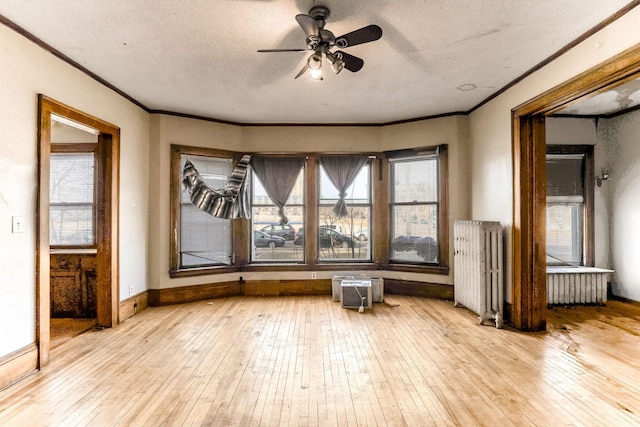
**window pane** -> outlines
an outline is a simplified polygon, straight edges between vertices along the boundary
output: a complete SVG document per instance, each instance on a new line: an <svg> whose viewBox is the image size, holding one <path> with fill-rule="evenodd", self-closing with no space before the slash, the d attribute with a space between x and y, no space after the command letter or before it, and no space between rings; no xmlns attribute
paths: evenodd
<svg viewBox="0 0 640 427"><path fill-rule="evenodd" d="M348 205L356 203L370 203L370 169L369 165L364 165L351 186L347 190L345 199ZM330 180L325 171L324 168L320 167L320 194L319 198L322 204L335 204L337 201L339 196L339 192Z"/></svg>
<svg viewBox="0 0 640 427"><path fill-rule="evenodd" d="M289 221L287 225L281 225L277 207L271 201L258 178L252 173L252 230L253 228L251 258L253 262L304 262L304 239L303 235L296 239L299 230L303 230L304 224L304 167L299 174L285 207L285 214Z"/></svg>
<svg viewBox="0 0 640 427"><path fill-rule="evenodd" d="M393 184L392 202L398 203L419 201L424 202L436 202L438 199L438 167L437 158L433 157L413 160L401 160L392 162L393 170Z"/></svg>
<svg viewBox="0 0 640 427"><path fill-rule="evenodd" d="M52 205L50 208L50 244L58 246L61 245L93 245L93 240L92 230L93 226L93 205L62 205L56 206Z"/></svg>
<svg viewBox="0 0 640 427"><path fill-rule="evenodd" d="M232 258L232 221L228 219L221 219L212 216L195 207L191 202L187 191L182 191L180 207L180 243L181 267L189 267L220 264L227 265L231 264ZM201 176L209 186L215 189L223 189L233 169L232 159L181 155L181 165L183 165L187 157L191 160ZM179 181L182 182L182 174Z"/></svg>
<svg viewBox="0 0 640 427"><path fill-rule="evenodd" d="M437 204L425 205L395 206L392 211L393 220L392 226L391 259L395 261L427 263L437 263L439 250L438 243L438 219Z"/></svg>
<svg viewBox="0 0 640 427"><path fill-rule="evenodd" d="M547 196L583 196L584 191L583 182L583 167L584 155L570 155L566 156L562 155L547 155L546 168L547 166Z"/></svg>
<svg viewBox="0 0 640 427"><path fill-rule="evenodd" d="M94 199L94 157L93 153L80 153L76 154L51 154L50 189L50 203L93 203Z"/></svg>
<svg viewBox="0 0 640 427"><path fill-rule="evenodd" d="M366 261L371 259L371 241L369 235L371 212L371 190L370 165L366 164L361 169L352 185L347 188L345 200L347 204L348 216L338 219L333 212L333 208L339 197L339 193L328 177L324 169L320 166L320 180L319 215L318 219L319 229L317 233L319 257L319 261L355 260Z"/></svg>
<svg viewBox="0 0 640 427"><path fill-rule="evenodd" d="M583 203L565 203L561 204L547 204L547 264L582 264L582 252L583 244L582 240L583 218Z"/></svg>
<svg viewBox="0 0 640 427"><path fill-rule="evenodd" d="M94 241L93 233L94 199L94 153L70 153L68 154L51 154L50 173L50 244L55 246L62 245L91 245Z"/></svg>
<svg viewBox="0 0 640 427"><path fill-rule="evenodd" d="M334 206L321 206L319 210L319 222L318 239L319 261L354 260L366 261L371 259L369 231L370 206L348 206L349 215L338 220L332 210Z"/></svg>

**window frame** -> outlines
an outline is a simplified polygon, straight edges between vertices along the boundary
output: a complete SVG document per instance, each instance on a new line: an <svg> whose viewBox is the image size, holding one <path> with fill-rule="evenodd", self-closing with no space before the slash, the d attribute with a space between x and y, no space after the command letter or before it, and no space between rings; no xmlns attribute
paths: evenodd
<svg viewBox="0 0 640 427"><path fill-rule="evenodd" d="M368 203L347 203L347 209L354 207L366 207L369 211L369 222L368 229L369 237L367 241L369 255L366 259L352 258L339 258L335 259L327 258L320 259L320 253L323 249L320 244L321 236L321 227L326 225L321 223L320 212L321 208L333 208L335 201L322 203L320 198L321 192L321 178L322 168L318 160L316 179L317 194L316 203L316 210L317 226L315 230L315 238L317 242L318 253L317 264L321 265L328 264L344 264L344 263L361 265L362 264L372 263L374 259L373 243L376 239L372 235L371 230L373 227L374 211L375 207L374 203L373 174L373 165L375 156L369 155L369 158L363 166L369 167L368 186ZM360 153L343 154L346 157ZM344 234L353 239L353 236Z"/></svg>
<svg viewBox="0 0 640 427"><path fill-rule="evenodd" d="M181 156L186 155L227 159L233 160L233 166L237 164L241 155L235 152L223 150L172 144L170 158L170 274L170 278L196 276L217 273L233 272L238 271L238 265L248 258L248 247L243 250L242 245L237 244L244 237L242 232L243 226L239 222L247 220L231 219L232 235L232 259L230 265L211 265L192 267L181 267L180 262L181 223L180 204L182 190L181 173ZM247 230L245 237L249 235Z"/></svg>
<svg viewBox="0 0 640 427"><path fill-rule="evenodd" d="M417 159L426 156L435 155L438 163L438 200L437 204L438 230L438 263L416 262L390 259L392 234L388 233L386 245L387 262L385 268L392 271L405 271L447 275L449 271L449 232L448 203L448 147L446 143L441 145L385 152L387 166L388 208L388 230L391 230L393 222L393 210L396 205L412 205L405 203L393 203L393 183L392 160L402 158L409 159L413 157Z"/></svg>
<svg viewBox="0 0 640 427"><path fill-rule="evenodd" d="M92 230L91 237L92 243L87 245L58 245L51 244L50 248L55 250L70 249L97 249L97 220L98 198L98 168L97 161L98 143L87 142L83 143L51 143L50 155L59 154L85 154L92 153L94 161L93 186L93 201L91 202L92 210L91 221L92 219ZM49 202L49 209L54 206L58 206L57 203ZM77 203L73 205L84 206L89 205L89 203Z"/></svg>
<svg viewBox="0 0 640 427"><path fill-rule="evenodd" d="M584 155L583 174L583 202L582 249L582 258L580 266L586 266L593 267L595 264L595 233L594 192L595 174L594 145L572 145L550 144L546 146L546 155ZM546 263L549 265L562 265L559 263ZM545 211L548 204L545 196ZM545 181L545 195L547 186ZM546 231L545 233L545 243L546 241Z"/></svg>
<svg viewBox="0 0 640 427"><path fill-rule="evenodd" d="M307 262L306 250L303 249L303 255L301 261L290 259L280 261L271 259L261 261L253 259L253 255L254 249L253 245L254 239L253 233L255 225L262 225L253 223L253 218L247 220L249 224L249 248L247 266L266 266L270 267L279 266L304 266ZM285 156L304 158L305 161L299 173L298 180L302 175L303 185L303 197L301 203L290 203L287 199L287 204L284 206L285 210L296 206L301 208L303 212L303 219L302 226L306 228L306 220L308 216L307 209L307 190L308 188L307 159L306 155L287 155ZM252 169L248 174L250 184L249 193L249 210L253 216L253 210L254 190L253 181L258 179ZM254 206L265 207L272 207L278 209L272 201L269 205L260 203ZM295 236L296 228L294 227L294 240ZM270 225L276 226L275 222Z"/></svg>
<svg viewBox="0 0 640 427"><path fill-rule="evenodd" d="M183 269L179 268L179 244L180 234L179 197L181 189L180 174L180 155L190 155L232 158L235 165L244 153L232 151L172 144L170 164L170 278L190 277L237 272L292 271L331 271L349 269L402 271L428 274L449 275L449 248L448 193L448 152L446 144L437 146L385 152L365 152L281 153L277 155L303 156L307 159L304 168L304 230L318 230L319 222L319 157L329 155L366 155L372 158L369 164L370 168L371 215L369 228L371 259L359 261L348 259L342 259L334 261L319 261L318 233L314 233L313 239L305 235L304 262L251 262L252 226L251 219L232 219L233 258L231 266L214 266ZM389 158L397 155L437 153L439 162L439 196L440 208L438 212L439 265L389 262L390 249Z"/></svg>

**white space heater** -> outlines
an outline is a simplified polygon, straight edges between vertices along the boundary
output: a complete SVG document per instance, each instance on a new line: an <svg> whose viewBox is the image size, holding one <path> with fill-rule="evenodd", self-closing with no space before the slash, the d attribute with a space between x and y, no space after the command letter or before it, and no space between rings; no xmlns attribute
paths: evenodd
<svg viewBox="0 0 640 427"><path fill-rule="evenodd" d="M481 324L486 320L493 319L497 328L502 328L503 324L504 287L503 280L503 248L502 227L500 223L491 221L455 221L454 226L454 293L456 306L461 305L480 315L479 324Z"/></svg>
<svg viewBox="0 0 640 427"><path fill-rule="evenodd" d="M362 313L364 309L372 307L372 283L370 279L363 279L361 280L342 280L340 290L340 298L343 308L357 308Z"/></svg>
<svg viewBox="0 0 640 427"><path fill-rule="evenodd" d="M365 277L345 276L337 275L332 277L332 296L334 301L341 301L341 284L343 280L371 280L372 296L372 302L379 303L384 301L384 278L373 278Z"/></svg>

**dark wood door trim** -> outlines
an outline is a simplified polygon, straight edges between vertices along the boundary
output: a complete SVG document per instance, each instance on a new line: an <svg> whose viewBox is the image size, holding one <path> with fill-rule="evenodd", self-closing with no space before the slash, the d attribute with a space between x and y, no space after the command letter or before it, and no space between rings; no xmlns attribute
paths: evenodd
<svg viewBox="0 0 640 427"><path fill-rule="evenodd" d="M120 131L118 127L79 111L40 94L38 99L39 113L38 138L38 184L36 216L36 340L39 351L38 364L40 368L48 363L50 343L50 270L49 247L49 186L51 139L51 114L67 118L98 130L98 189L97 214L99 218L97 230L97 267L98 273L97 296L97 310L98 324L105 327L110 327L118 323L119 295L118 259L119 155Z"/></svg>
<svg viewBox="0 0 640 427"><path fill-rule="evenodd" d="M523 104L513 109L512 116L513 194L513 218L512 287L513 303L510 321L516 328L527 331L539 331L546 329L546 259L545 255L546 241L546 173L545 156L546 148L544 126L545 117L577 101L582 100L603 92L640 76L640 43L633 47Z"/></svg>

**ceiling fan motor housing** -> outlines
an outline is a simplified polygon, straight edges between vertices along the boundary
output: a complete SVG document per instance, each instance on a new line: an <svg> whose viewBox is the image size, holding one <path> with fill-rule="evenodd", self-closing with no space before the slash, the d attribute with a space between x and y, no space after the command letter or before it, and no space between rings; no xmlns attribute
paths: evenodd
<svg viewBox="0 0 640 427"><path fill-rule="evenodd" d="M330 15L330 11L327 7L318 5L311 8L308 15L315 19L319 28L322 29Z"/></svg>

